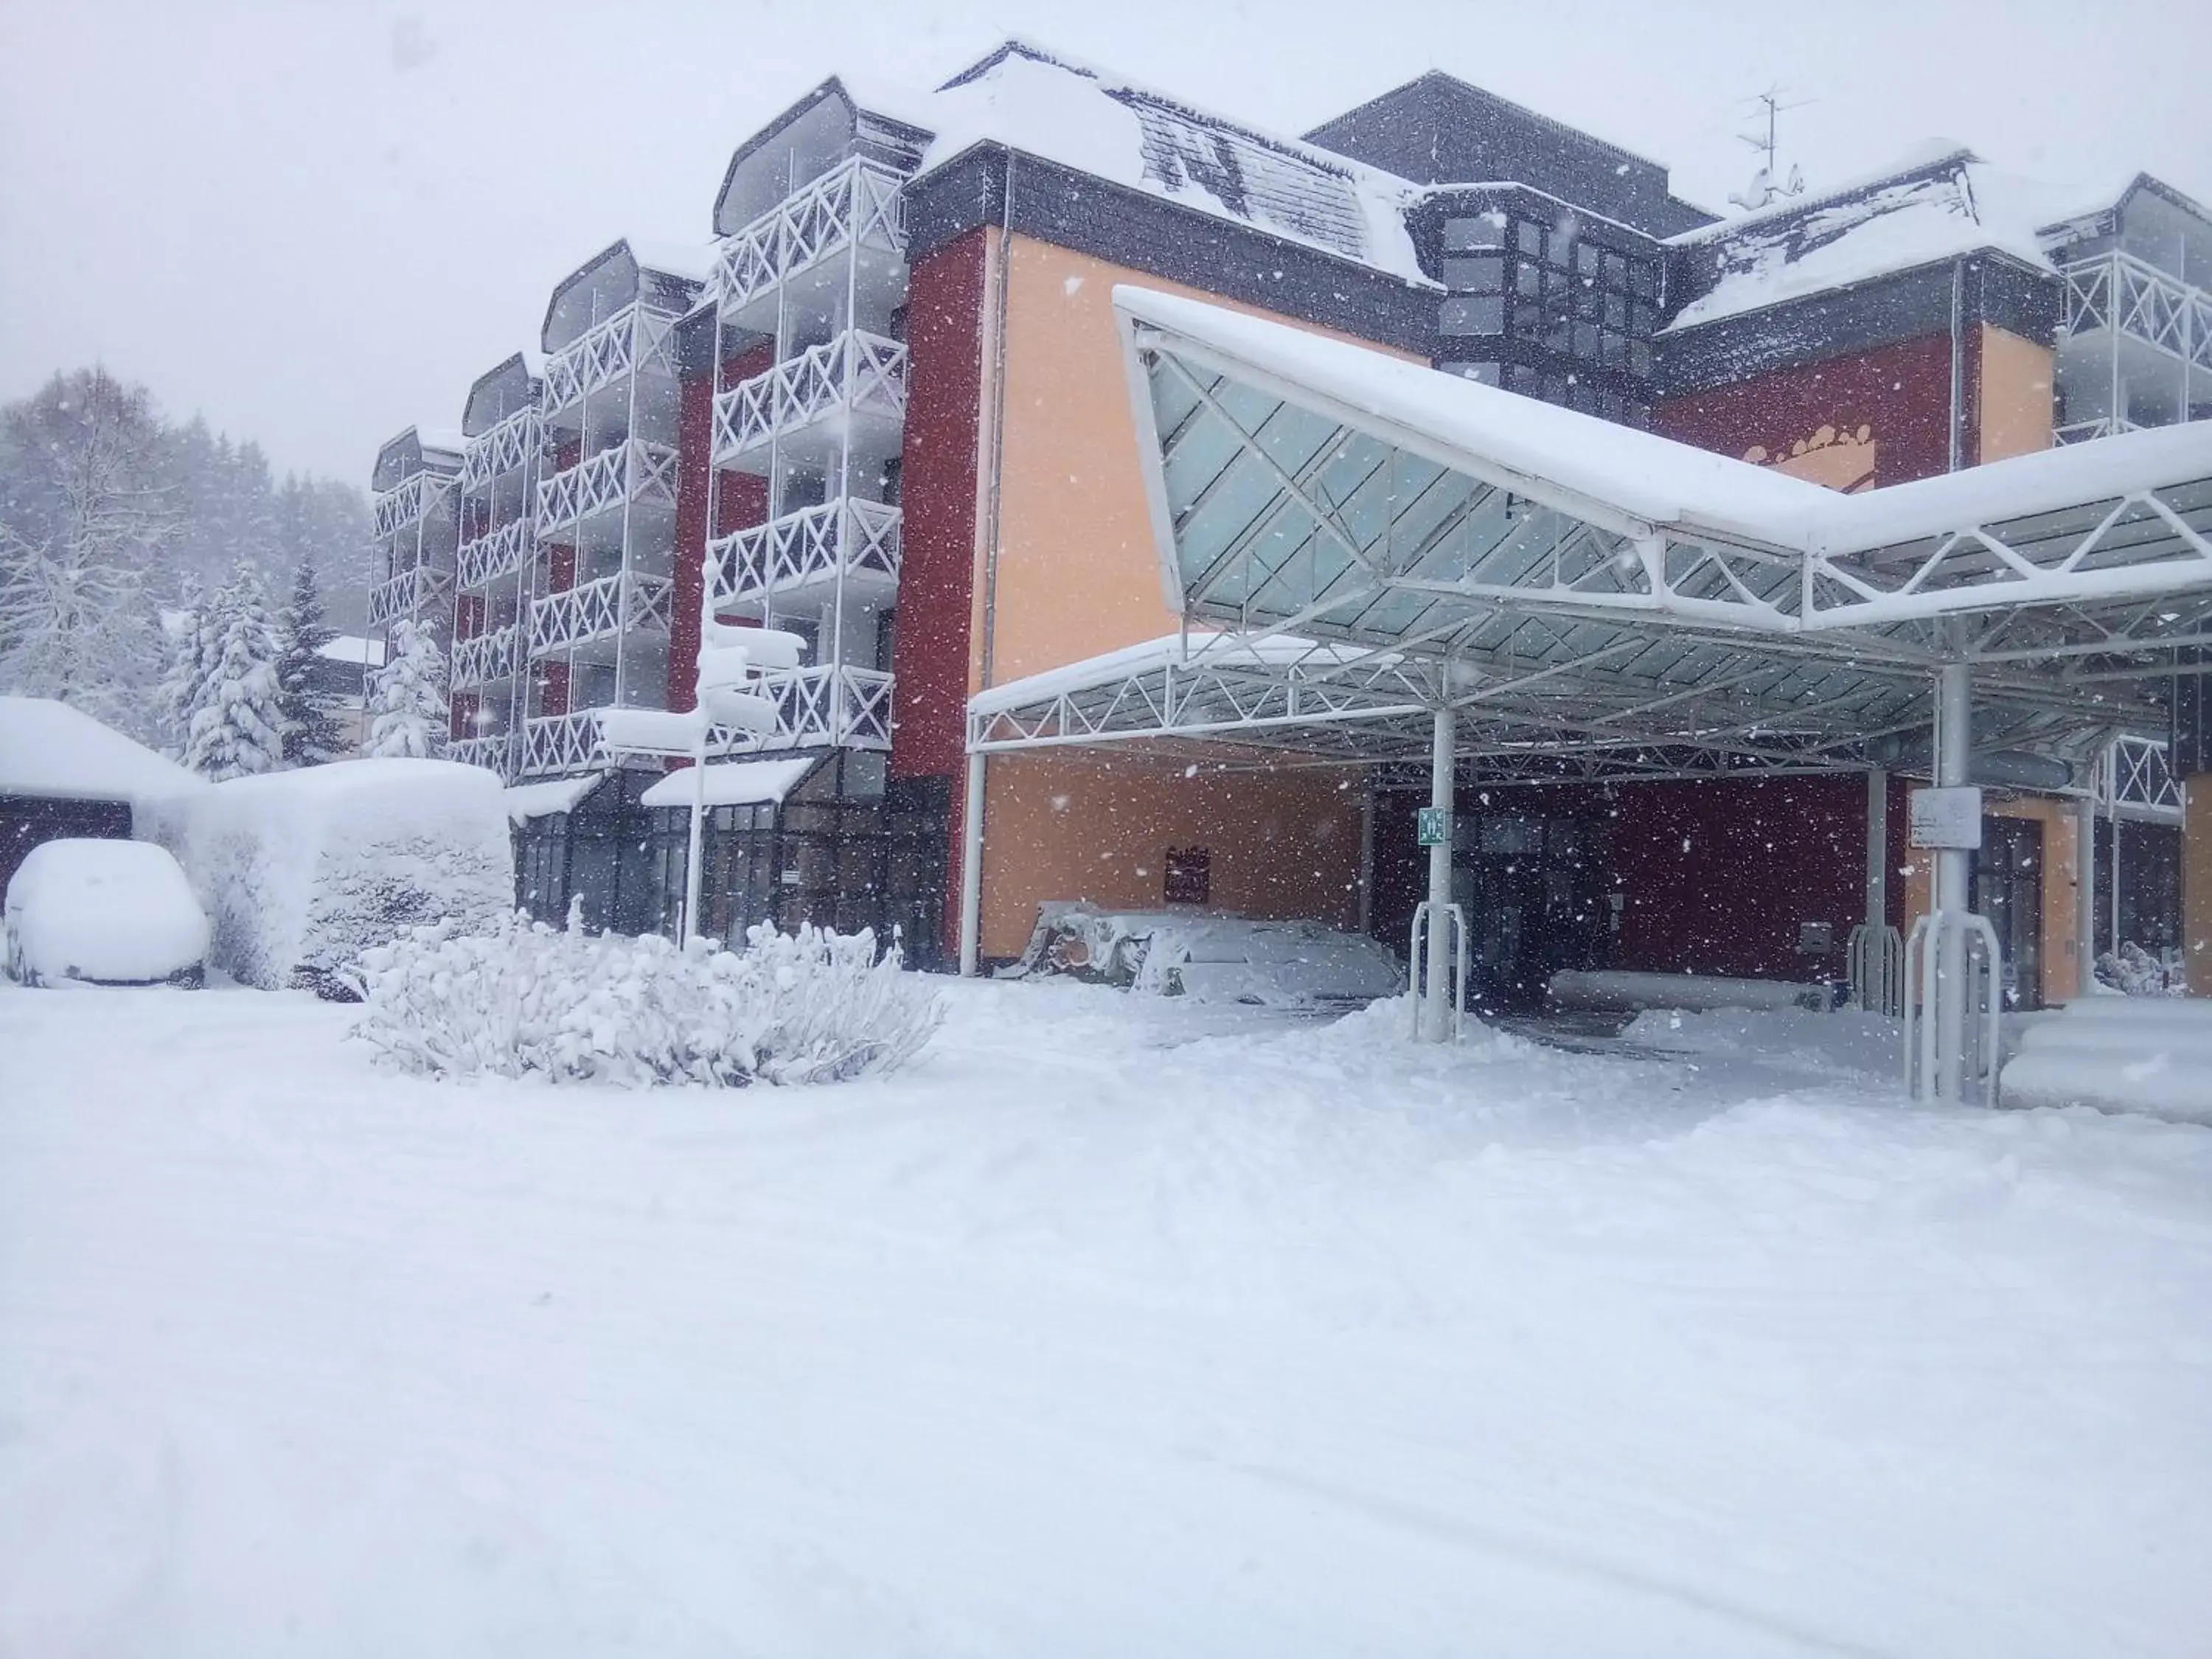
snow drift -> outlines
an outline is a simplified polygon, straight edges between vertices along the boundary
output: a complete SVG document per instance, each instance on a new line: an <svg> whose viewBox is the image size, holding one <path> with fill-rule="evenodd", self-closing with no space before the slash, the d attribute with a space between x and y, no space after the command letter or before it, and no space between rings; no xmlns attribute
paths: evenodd
<svg viewBox="0 0 2212 1659"><path fill-rule="evenodd" d="M939 1005L915 976L902 973L897 947L879 959L872 932L846 936L808 927L790 936L756 925L740 952L701 939L679 947L661 937L586 936L574 914L567 930L555 930L515 912L488 933L471 933L447 921L367 952L357 981L365 1011L355 1030L398 1069L443 1078L541 1074L556 1082L598 1081L635 1085L690 1081L729 1086L841 1080L896 1068L921 1048L939 1021Z"/></svg>
<svg viewBox="0 0 2212 1659"><path fill-rule="evenodd" d="M155 836L176 853L214 921L213 962L243 983L264 989L305 987L328 997L349 994L343 975L364 953L422 926L449 921L465 930L496 927L513 898L512 848L500 780L483 769L428 759L364 759L227 781L202 791L158 818Z"/></svg>
<svg viewBox="0 0 2212 1659"><path fill-rule="evenodd" d="M210 927L175 860L161 846L114 839L61 838L33 848L8 884L5 897L6 951L10 975L26 983L147 983L198 974L209 945Z"/></svg>

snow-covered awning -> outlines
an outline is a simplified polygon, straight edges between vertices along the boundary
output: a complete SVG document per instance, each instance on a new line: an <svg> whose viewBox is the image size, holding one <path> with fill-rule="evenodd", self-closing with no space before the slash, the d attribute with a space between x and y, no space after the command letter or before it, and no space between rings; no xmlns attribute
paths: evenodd
<svg viewBox="0 0 2212 1659"><path fill-rule="evenodd" d="M1468 752L1639 770L1819 769L1866 763L1878 744L1928 727L1932 670L1947 660L1973 664L1980 738L2082 760L2114 732L2161 727L2157 684L2212 642L2212 422L2133 433L1856 497L1258 318L1127 286L1115 291L1166 603L1194 632L1168 656L1060 670L1046 684L994 688L970 706L969 740L977 749L1195 735L1374 758L1426 742L1419 708L1455 706Z"/></svg>
<svg viewBox="0 0 2212 1659"><path fill-rule="evenodd" d="M502 793L509 819L518 823L534 818L572 811L605 778L604 773L590 773L580 776L510 786Z"/></svg>
<svg viewBox="0 0 2212 1659"><path fill-rule="evenodd" d="M132 803L163 799L206 787L204 779L93 717L61 702L45 698L0 695L0 796Z"/></svg>
<svg viewBox="0 0 2212 1659"><path fill-rule="evenodd" d="M791 759L709 763L705 771L706 803L709 807L780 803L819 762L818 756ZM641 805L650 808L689 807L695 799L696 783L689 767L672 772L647 787L640 797Z"/></svg>

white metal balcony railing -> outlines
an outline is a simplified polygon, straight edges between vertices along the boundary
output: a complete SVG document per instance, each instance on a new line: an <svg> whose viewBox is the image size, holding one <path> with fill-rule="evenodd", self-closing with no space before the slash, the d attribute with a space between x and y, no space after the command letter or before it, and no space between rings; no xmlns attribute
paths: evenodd
<svg viewBox="0 0 2212 1659"><path fill-rule="evenodd" d="M678 452L672 447L634 438L600 452L540 482L537 496L538 538L546 540L574 521L633 502L674 507L678 483Z"/></svg>
<svg viewBox="0 0 2212 1659"><path fill-rule="evenodd" d="M714 459L718 464L757 448L833 412L881 415L895 420L904 418L908 356L905 345L865 331L848 331L776 365L715 398Z"/></svg>
<svg viewBox="0 0 2212 1659"><path fill-rule="evenodd" d="M419 617L428 611L443 606L445 621L450 623L453 591L451 574L431 567L417 566L375 585L371 590L368 610L368 625L373 628L383 627L398 619Z"/></svg>
<svg viewBox="0 0 2212 1659"><path fill-rule="evenodd" d="M646 630L667 631L673 582L665 577L619 572L537 599L532 606L531 641L532 654L558 650L594 640Z"/></svg>
<svg viewBox="0 0 2212 1659"><path fill-rule="evenodd" d="M521 770L525 776L581 770L599 763L597 712L586 710L574 713L532 718L526 721Z"/></svg>
<svg viewBox="0 0 2212 1659"><path fill-rule="evenodd" d="M890 739L893 675L834 663L763 672L754 689L775 704L777 724L773 731L755 733L717 731L709 746L717 753L731 754L814 746L889 749Z"/></svg>
<svg viewBox="0 0 2212 1659"><path fill-rule="evenodd" d="M906 243L899 173L855 156L815 179L723 240L716 252L714 278L720 309L726 315L823 259L855 243L902 254Z"/></svg>
<svg viewBox="0 0 2212 1659"><path fill-rule="evenodd" d="M507 473L526 465L538 453L541 428L538 410L528 405L508 415L489 428L465 443L459 478L463 489L479 488Z"/></svg>
<svg viewBox="0 0 2212 1659"><path fill-rule="evenodd" d="M506 732L473 736L450 741L447 750L447 757L459 763L483 767L499 774L504 779L514 775L519 732Z"/></svg>
<svg viewBox="0 0 2212 1659"><path fill-rule="evenodd" d="M896 580L901 562L902 516L899 507L863 500L840 498L741 530L708 543L708 553L713 601L717 604L736 603L830 579L840 573L875 574Z"/></svg>
<svg viewBox="0 0 2212 1659"><path fill-rule="evenodd" d="M2182 785L2169 769L2166 744L2160 740L2124 736L2115 739L2103 755L2095 781L2097 803L2106 809L2179 823L2185 805Z"/></svg>
<svg viewBox="0 0 2212 1659"><path fill-rule="evenodd" d="M520 570L529 557L532 538L528 521L518 519L461 542L458 556L458 586L465 592L478 589Z"/></svg>
<svg viewBox="0 0 2212 1659"><path fill-rule="evenodd" d="M2133 422L2123 417L2100 416L2061 425L2054 430L2054 443L2063 445L2088 441L2121 433L2141 429Z"/></svg>
<svg viewBox="0 0 2212 1659"><path fill-rule="evenodd" d="M2070 336L2111 328L2151 345L2196 369L2212 373L2212 295L2128 253L2114 252L2064 265L2065 295L2064 334Z"/></svg>
<svg viewBox="0 0 2212 1659"><path fill-rule="evenodd" d="M635 301L591 328L545 361L540 414L547 416L634 372L653 372L672 377L678 373L672 343L677 318Z"/></svg>
<svg viewBox="0 0 2212 1659"><path fill-rule="evenodd" d="M450 678L455 687L483 685L510 677L521 670L526 659L522 646L522 629L519 624L511 624L453 643Z"/></svg>
<svg viewBox="0 0 2212 1659"><path fill-rule="evenodd" d="M423 517L444 499L454 480L443 475L418 472L409 477L390 490L377 493L373 501L373 527L375 537L392 536Z"/></svg>

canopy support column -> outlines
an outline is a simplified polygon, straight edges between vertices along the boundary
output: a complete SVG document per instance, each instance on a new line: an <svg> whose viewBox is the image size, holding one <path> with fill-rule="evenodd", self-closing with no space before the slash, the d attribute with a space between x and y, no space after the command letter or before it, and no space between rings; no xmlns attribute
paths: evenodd
<svg viewBox="0 0 2212 1659"><path fill-rule="evenodd" d="M2097 805L2094 788L2077 801L2075 912L2076 981L2075 996L2087 997L2094 992L2095 938L2097 920L2095 897Z"/></svg>
<svg viewBox="0 0 2212 1659"><path fill-rule="evenodd" d="M1939 985L1934 1023L1938 1054L1937 1096L1950 1102L1961 1099L1966 1036L1967 939L1963 927L1945 927L1939 934L1936 970ZM1961 662L1941 665L1937 673L1935 732L1935 782L1938 788L1963 787L1970 782L1972 667ZM1941 848L1935 854L1932 906L1939 914L1963 916L1971 908L1972 852L1960 848Z"/></svg>
<svg viewBox="0 0 2212 1659"><path fill-rule="evenodd" d="M1426 938L1425 992L1420 1018L1421 1035L1425 1041L1449 1042L1454 1026L1452 935L1448 921L1452 897L1453 824L1451 817L1455 801L1455 710L1447 703L1437 708L1433 716L1431 807L1442 814L1444 833L1429 849L1429 924Z"/></svg>
<svg viewBox="0 0 2212 1659"><path fill-rule="evenodd" d="M978 971L980 947L981 867L985 789L986 755L971 750L967 757L959 894L959 974L973 977Z"/></svg>

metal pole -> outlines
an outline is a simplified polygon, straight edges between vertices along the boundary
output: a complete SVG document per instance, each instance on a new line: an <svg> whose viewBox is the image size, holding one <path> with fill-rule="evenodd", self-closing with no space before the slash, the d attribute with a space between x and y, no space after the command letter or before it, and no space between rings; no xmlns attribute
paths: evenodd
<svg viewBox="0 0 2212 1659"><path fill-rule="evenodd" d="M962 829L959 929L959 973L963 976L975 976L978 970L980 947L981 867L987 757L982 752L971 750L968 756L965 802Z"/></svg>
<svg viewBox="0 0 2212 1659"><path fill-rule="evenodd" d="M1871 769L1868 775L1866 878L1866 926L1878 933L1887 926L1887 773L1881 769Z"/></svg>
<svg viewBox="0 0 2212 1659"><path fill-rule="evenodd" d="M2075 910L2077 984L2075 995L2081 998L2093 994L2094 979L2096 906L2094 895L2096 825L2096 802L2094 788L2077 801L2076 833L2077 836Z"/></svg>
<svg viewBox="0 0 2212 1659"><path fill-rule="evenodd" d="M1447 703L1435 710L1433 727L1431 806L1443 812L1444 834L1429 850L1429 924L1425 957L1425 995L1422 1013L1422 1034L1425 1041L1447 1042L1451 1031L1450 969L1451 959L1448 908L1451 902L1452 848L1455 737L1455 711Z"/></svg>
<svg viewBox="0 0 2212 1659"><path fill-rule="evenodd" d="M694 786L688 836L685 904L681 942L687 944L700 935L699 921L703 890L702 846L704 814L706 810L707 723L703 708L698 708L699 735L695 744L693 757Z"/></svg>
<svg viewBox="0 0 2212 1659"><path fill-rule="evenodd" d="M1943 928L1939 937L1936 1034L1939 1066L1936 1092L1939 1098L1958 1101L1963 1095L1966 939L1961 925ZM1961 662L1940 666L1937 673L1935 770L1937 787L1961 787L1968 782L1971 755L1971 667ZM1972 854L1966 849L1945 848L1936 853L1933 906L1939 911L1962 914L1970 908Z"/></svg>

